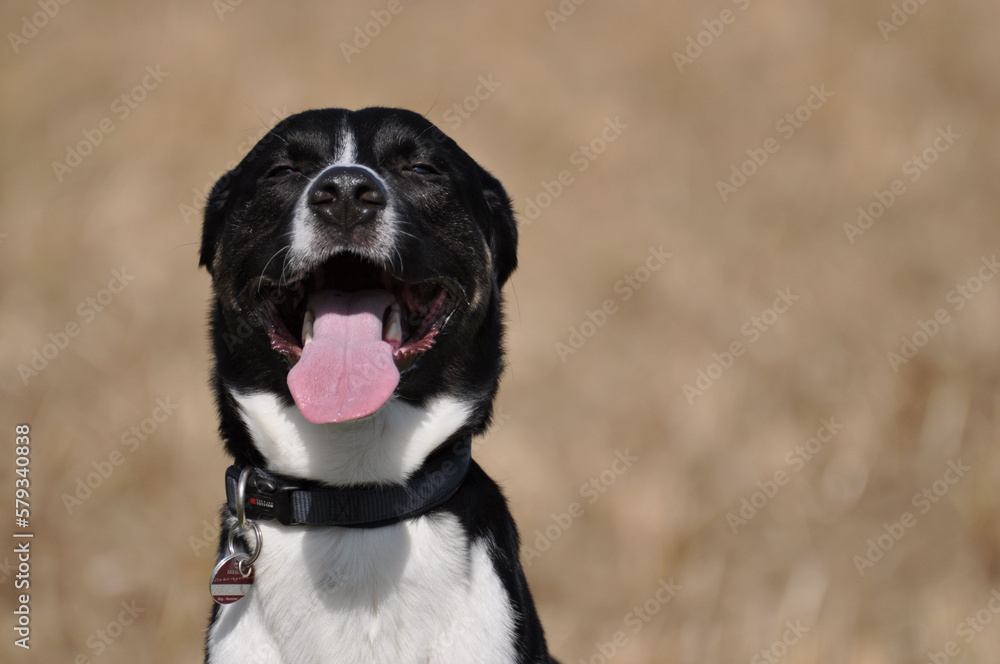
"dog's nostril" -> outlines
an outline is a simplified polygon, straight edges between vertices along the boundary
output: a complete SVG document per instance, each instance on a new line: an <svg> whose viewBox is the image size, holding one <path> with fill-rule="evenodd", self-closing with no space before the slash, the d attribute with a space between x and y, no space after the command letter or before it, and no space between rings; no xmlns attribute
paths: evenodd
<svg viewBox="0 0 1000 664"><path fill-rule="evenodd" d="M378 188L363 188L358 195L357 198L365 207L382 207L386 205L385 194Z"/></svg>
<svg viewBox="0 0 1000 664"><path fill-rule="evenodd" d="M331 187L323 187L321 188L316 188L311 191L309 197L309 203L312 205L320 205L332 202L336 200L339 192Z"/></svg>

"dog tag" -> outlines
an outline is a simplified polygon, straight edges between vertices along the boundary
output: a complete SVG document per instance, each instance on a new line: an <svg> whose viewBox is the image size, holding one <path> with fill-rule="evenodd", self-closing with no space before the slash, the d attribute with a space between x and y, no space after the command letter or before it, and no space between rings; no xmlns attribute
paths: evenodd
<svg viewBox="0 0 1000 664"><path fill-rule="evenodd" d="M242 553L235 553L223 557L214 568L210 584L210 591L215 601L221 605L231 604L243 598L252 588L254 580L254 567L248 563L250 557ZM242 560L243 568L247 571L246 575L240 571L240 564Z"/></svg>

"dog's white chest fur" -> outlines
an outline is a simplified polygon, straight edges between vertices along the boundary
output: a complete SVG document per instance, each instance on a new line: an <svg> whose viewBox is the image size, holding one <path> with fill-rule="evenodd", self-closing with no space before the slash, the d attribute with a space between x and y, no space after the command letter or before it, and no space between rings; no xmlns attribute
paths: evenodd
<svg viewBox="0 0 1000 664"><path fill-rule="evenodd" d="M371 530L335 528L293 528L262 524L264 547L256 565L256 579L252 592L238 603L222 607L210 634L211 664L259 662L263 664L402 663L515 662L512 644L513 622L508 597L481 543L469 547L462 529L452 515L441 515Z"/></svg>
<svg viewBox="0 0 1000 664"><path fill-rule="evenodd" d="M328 664L337 663L434 664L479 662L514 663L514 619L510 599L492 564L484 541L471 542L453 514L439 513L376 529L286 526L262 521L263 547L255 566L256 578L252 591L239 602L222 607L209 633L210 664ZM311 476L341 482L348 478L370 481L372 475L382 481L415 468L424 454L459 428L468 412L460 403L444 399L423 409L390 402L382 416L353 430L311 429L294 408L283 408L272 395L235 395L255 442L278 473L309 467Z"/></svg>

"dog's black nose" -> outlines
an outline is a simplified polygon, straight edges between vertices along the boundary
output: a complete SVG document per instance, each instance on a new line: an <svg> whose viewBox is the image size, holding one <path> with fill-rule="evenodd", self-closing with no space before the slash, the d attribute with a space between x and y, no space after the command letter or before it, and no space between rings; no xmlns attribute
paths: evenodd
<svg viewBox="0 0 1000 664"><path fill-rule="evenodd" d="M326 170L310 188L307 197L309 206L322 221L341 227L346 230L372 222L379 211L386 207L386 192L380 182L366 169L348 166L338 166Z"/></svg>

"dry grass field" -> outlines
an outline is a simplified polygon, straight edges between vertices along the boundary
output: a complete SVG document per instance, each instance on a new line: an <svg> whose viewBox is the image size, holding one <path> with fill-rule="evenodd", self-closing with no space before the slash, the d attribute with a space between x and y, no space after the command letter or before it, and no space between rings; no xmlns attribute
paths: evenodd
<svg viewBox="0 0 1000 664"><path fill-rule="evenodd" d="M505 183L520 217L520 267L507 289L510 367L500 391L500 418L474 455L506 491L523 535L522 555L553 652L565 663L996 663L1000 645L1000 420L1000 122L1000 4L967 0L633 2L629 1L276 3L230 0L187 2L18 0L2 4L0 99L0 661L90 664L196 663L201 657L224 467L209 389L205 316L210 277L197 267L201 204L209 186L282 116L315 107L403 106L425 114ZM31 531L31 650L16 647L17 564L13 533ZM30 423L30 528L15 525L15 424Z"/></svg>

